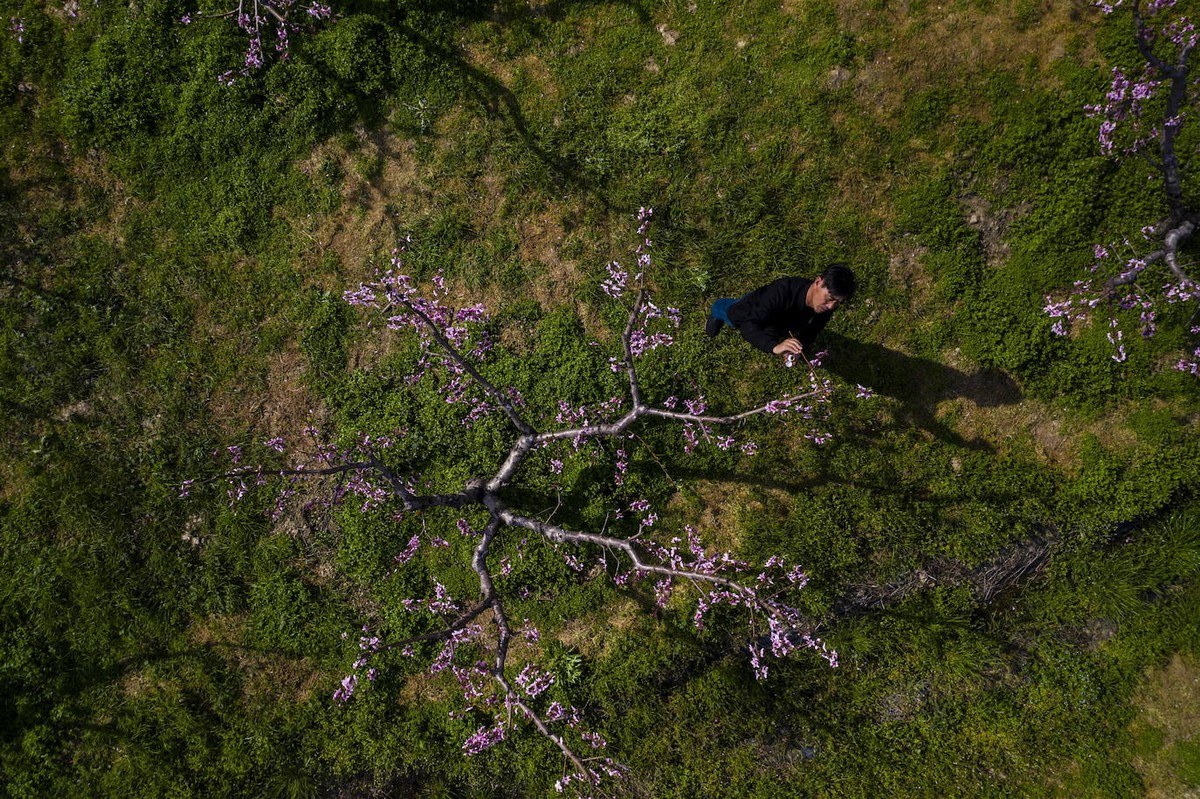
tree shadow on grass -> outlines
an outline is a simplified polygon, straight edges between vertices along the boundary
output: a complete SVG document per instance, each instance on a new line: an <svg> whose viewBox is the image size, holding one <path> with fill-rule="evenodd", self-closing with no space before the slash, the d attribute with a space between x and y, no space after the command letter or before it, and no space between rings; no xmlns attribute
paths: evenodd
<svg viewBox="0 0 1200 799"><path fill-rule="evenodd" d="M568 160L546 148L530 128L515 93L494 76L468 63L459 52L449 49L410 27L405 27L406 36L433 58L450 67L459 75L465 93L492 117L507 121L526 148L549 172L562 185L568 185L587 192L596 193L596 187L590 184Z"/></svg>
<svg viewBox="0 0 1200 799"><path fill-rule="evenodd" d="M963 400L977 408L987 409L1016 404L1023 398L1020 388L1010 376L997 370L983 370L971 373L928 359L907 355L879 344L857 341L835 333L825 332L818 341L819 349L828 350L822 369L849 383L862 385L895 402L894 418L885 424L886 430L870 425L855 428L848 437L841 437L825 447L864 446L888 449L907 445L902 440L899 444L880 434L902 432L907 428L921 430L934 439L957 448L991 453L996 448L980 437L967 438L937 417L938 404L952 400ZM673 464L670 472L673 479L715 479L792 493L802 493L819 484L844 483L888 494L909 491L908 486L861 477L849 478L832 472L830 457L819 459L816 472L803 477L788 476L787 472L754 470L717 474L712 471ZM1005 502L1010 498L995 496L994 501Z"/></svg>
<svg viewBox="0 0 1200 799"><path fill-rule="evenodd" d="M1019 386L1009 375L998 370L985 370L969 373L935 361L908 355L879 344L857 341L835 333L825 333L820 343L830 353L823 363L825 369L850 383L866 386L878 394L896 400L901 408L901 420L926 431L938 439L950 444L976 450L992 450L981 438L966 439L937 418L937 406L946 400L964 399L978 408L994 408L1018 403L1023 398Z"/></svg>
<svg viewBox="0 0 1200 799"><path fill-rule="evenodd" d="M81 653L65 650L52 660L53 666L41 673L56 675L42 685L27 678L0 680L0 744L8 744L40 726L56 729L66 736L75 736L84 731L106 736L140 748L141 744L120 729L115 720L97 723L75 711L82 707L83 700L101 688L128 690L124 683L143 669L156 665L186 663L210 676L227 674L231 669L228 661L235 653L244 656L278 656L294 658L297 654L280 649L218 642L210 642L178 652L154 647L112 662L101 663ZM212 707L194 705L192 710L215 723L219 721ZM53 714L56 705L69 706L73 710L57 717ZM18 705L16 697L23 697L24 701Z"/></svg>
<svg viewBox="0 0 1200 799"><path fill-rule="evenodd" d="M489 116L507 122L530 154L543 165L560 185L570 186L594 195L606 210L610 205L600 187L584 178L576 164L547 148L536 133L531 130L516 94L494 75L468 62L460 49L440 43L408 22L401 13L397 21L407 38L433 59L449 67L457 74L466 95L484 109ZM647 9L638 0L551 0L543 5L495 9L494 4L480 0L460 0L456 3L445 4L429 2L431 6L464 19L490 19L496 24L510 27L528 25L539 17L557 20L565 19L569 6L606 5L626 6L636 17L639 24L650 25L651 17ZM530 27L531 34L537 36L536 27Z"/></svg>

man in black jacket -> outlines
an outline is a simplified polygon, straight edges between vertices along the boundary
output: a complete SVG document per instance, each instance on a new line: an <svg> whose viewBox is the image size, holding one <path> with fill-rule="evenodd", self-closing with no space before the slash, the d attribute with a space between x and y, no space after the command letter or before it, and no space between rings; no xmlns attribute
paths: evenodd
<svg viewBox="0 0 1200 799"><path fill-rule="evenodd" d="M853 271L844 264L833 264L814 280L803 278L781 278L738 299L727 298L719 299L714 303L706 324L706 334L716 336L726 324L736 328L747 341L764 352L786 356L811 355L816 336L822 330L837 307L851 298L857 287Z"/></svg>

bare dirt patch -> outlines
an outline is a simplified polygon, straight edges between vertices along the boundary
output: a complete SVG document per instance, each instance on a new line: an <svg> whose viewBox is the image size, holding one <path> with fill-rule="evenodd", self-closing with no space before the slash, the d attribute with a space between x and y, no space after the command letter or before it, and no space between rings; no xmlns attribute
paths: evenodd
<svg viewBox="0 0 1200 799"><path fill-rule="evenodd" d="M267 697L297 702L308 699L324 679L329 677L318 670L312 659L305 657L291 657L248 646L244 643L248 621L246 615L221 615L210 617L192 626L189 637L197 646L213 650L246 677L244 695L251 700Z"/></svg>
<svg viewBox="0 0 1200 799"><path fill-rule="evenodd" d="M220 425L222 434L227 438L242 434L248 429L265 438L280 436L292 441L298 431L315 422L313 414L320 416L324 412L303 381L306 360L294 342L273 356L266 367L265 386L256 380L249 383L237 382L214 392L209 402L210 416Z"/></svg>
<svg viewBox="0 0 1200 799"><path fill-rule="evenodd" d="M888 274L891 285L902 290L911 296L913 307L920 307L933 289L933 281L921 265L921 261L928 253L928 248L911 237L907 236L888 249Z"/></svg>
<svg viewBox="0 0 1200 799"><path fill-rule="evenodd" d="M107 199L107 216L92 222L87 231L118 247L123 246L125 222L130 210L141 208L145 205L129 194L124 184L113 175L106 165L104 157L96 151L91 151L82 157L68 160L74 184L89 188L84 191L95 189Z"/></svg>
<svg viewBox="0 0 1200 799"><path fill-rule="evenodd" d="M514 59L499 58L485 46L479 43L474 43L467 46L464 51L467 62L476 69L499 82L505 87L509 87L518 81L530 81L542 96L554 97L558 95L557 85L549 68L541 58L527 54Z"/></svg>
<svg viewBox="0 0 1200 799"><path fill-rule="evenodd" d="M450 701L453 695L448 684L443 675L432 675L425 673L419 673L411 676L406 680L403 687L397 696L398 704L405 706L411 706Z"/></svg>
<svg viewBox="0 0 1200 799"><path fill-rule="evenodd" d="M793 496L785 489L752 484L736 480L702 480L689 480L687 492L677 492L667 505L668 514L679 520L678 528L684 523L692 524L706 543L714 550L738 551L742 545L740 531L745 528L750 518L766 513L773 516L786 515L783 510L790 505ZM801 442L800 434L795 437Z"/></svg>
<svg viewBox="0 0 1200 799"><path fill-rule="evenodd" d="M966 211L968 225L980 233L987 263L993 267L1001 265L1009 255L1010 247L1005 239L1012 224L1032 209L1030 204L1024 203L1012 208L996 209L988 200L976 195L967 195L961 199Z"/></svg>
<svg viewBox="0 0 1200 799"><path fill-rule="evenodd" d="M276 354L270 363L267 380L267 392L262 405L262 424L268 437L295 435L296 431L321 420L312 418L314 413L320 413L318 405L303 381L306 358L293 347Z"/></svg>
<svg viewBox="0 0 1200 799"><path fill-rule="evenodd" d="M539 273L530 286L532 296L545 308L555 308L575 303L577 295L584 282L584 275L577 262L562 257L561 251L566 235L563 219L565 209L558 207L549 207L540 213L528 216L515 224L519 242L518 251L523 261L536 266Z"/></svg>
<svg viewBox="0 0 1200 799"><path fill-rule="evenodd" d="M1200 796L1200 789L1181 778L1181 772L1187 776L1187 753L1200 747L1200 665L1194 658L1176 653L1165 667L1149 673L1147 683L1135 700L1140 712L1130 728L1135 740L1135 754L1133 765L1142 778L1148 799L1193 799Z"/></svg>
<svg viewBox="0 0 1200 799"><path fill-rule="evenodd" d="M1024 440L1031 440L1038 457L1073 474L1079 467L1080 442L1087 436L1095 436L1106 448L1130 450L1139 447L1138 436L1125 425L1126 410L1117 410L1098 420L1086 422L1075 419L1045 402L1027 398L1013 404L1000 404L989 407L961 397L944 401L938 405L938 416L950 416L956 419L955 429L964 438L984 441L1002 450Z"/></svg>

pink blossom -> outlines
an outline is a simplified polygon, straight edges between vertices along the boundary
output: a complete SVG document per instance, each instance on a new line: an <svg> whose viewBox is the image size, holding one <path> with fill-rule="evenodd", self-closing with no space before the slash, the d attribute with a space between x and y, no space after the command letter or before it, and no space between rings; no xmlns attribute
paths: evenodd
<svg viewBox="0 0 1200 799"><path fill-rule="evenodd" d="M478 754L506 738L506 729L504 723L499 723L491 728L479 727L476 732L465 740L461 748L467 756Z"/></svg>
<svg viewBox="0 0 1200 799"><path fill-rule="evenodd" d="M343 679L340 686L333 694L333 699L340 703L344 703L350 699L357 687L358 679L357 675L351 674Z"/></svg>

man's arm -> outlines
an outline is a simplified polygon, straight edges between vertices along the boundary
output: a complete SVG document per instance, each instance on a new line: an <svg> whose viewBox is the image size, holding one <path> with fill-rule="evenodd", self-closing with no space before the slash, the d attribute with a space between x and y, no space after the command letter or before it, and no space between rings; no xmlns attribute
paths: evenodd
<svg viewBox="0 0 1200 799"><path fill-rule="evenodd" d="M783 354L792 350L789 341L795 341L795 353L799 352L800 343L779 325L785 323L798 294L803 302L804 291L797 292L796 278L781 278L755 291L730 307L728 315L741 335L752 345L768 354Z"/></svg>
<svg viewBox="0 0 1200 799"><path fill-rule="evenodd" d="M797 338L802 346L804 353L809 355L813 354L815 348L814 346L816 337L826 325L832 315L832 312L824 312L826 313L815 314Z"/></svg>
<svg viewBox="0 0 1200 799"><path fill-rule="evenodd" d="M789 336L778 343L771 351L775 355L797 355L806 352L806 349L801 341L793 336Z"/></svg>
<svg viewBox="0 0 1200 799"><path fill-rule="evenodd" d="M765 327L753 322L746 322L736 326L739 333L753 346L769 354L782 354L777 349L786 343L795 341L795 339L787 338L781 339L780 331ZM798 341L795 346L799 347Z"/></svg>

